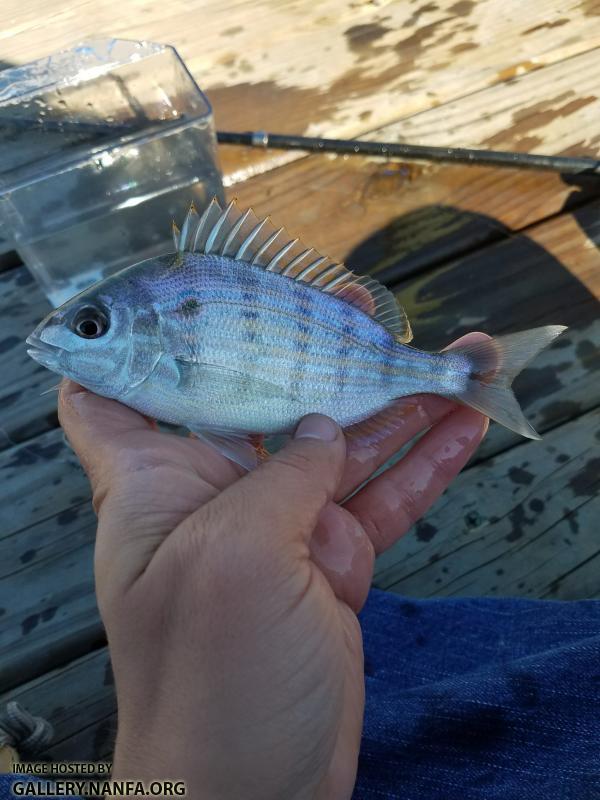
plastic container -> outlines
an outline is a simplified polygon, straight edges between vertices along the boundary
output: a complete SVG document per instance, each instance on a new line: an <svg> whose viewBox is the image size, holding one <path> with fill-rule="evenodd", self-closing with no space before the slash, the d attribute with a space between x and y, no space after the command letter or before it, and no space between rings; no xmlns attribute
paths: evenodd
<svg viewBox="0 0 600 800"><path fill-rule="evenodd" d="M193 199L199 211L215 196L224 201L211 107L172 46L112 39L87 41L68 50L24 66L0 71L0 238L6 239L19 253L55 306L117 269L173 249L171 222L181 223Z"/></svg>

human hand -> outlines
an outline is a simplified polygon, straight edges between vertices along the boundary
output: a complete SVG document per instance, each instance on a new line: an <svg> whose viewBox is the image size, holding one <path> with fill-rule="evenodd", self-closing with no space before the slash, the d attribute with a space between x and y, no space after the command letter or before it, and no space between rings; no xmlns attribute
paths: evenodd
<svg viewBox="0 0 600 800"><path fill-rule="evenodd" d="M249 475L196 439L164 434L139 413L65 381L59 396L60 422L90 477L99 521L95 558L97 598L108 636L120 715L113 776L117 778L185 780L190 797L218 799L350 798L354 782L362 724L364 689L362 642L356 615L368 594L375 553L386 549L418 519L467 461L485 433L488 421L476 412L429 394L402 399L383 439L364 444L349 437L347 453L343 433L327 418L311 415L301 423L292 442ZM414 434L432 427L399 463L341 503Z"/></svg>

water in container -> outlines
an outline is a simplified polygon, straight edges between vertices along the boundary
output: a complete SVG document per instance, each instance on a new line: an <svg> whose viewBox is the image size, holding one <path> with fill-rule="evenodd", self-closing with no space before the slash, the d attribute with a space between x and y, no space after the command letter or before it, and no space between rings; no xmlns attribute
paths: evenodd
<svg viewBox="0 0 600 800"><path fill-rule="evenodd" d="M171 223L182 221L192 200L200 211L216 196L222 203L223 192L216 154L216 140L210 106L173 48L149 43L101 40L86 43L32 64L0 72L0 149L3 155L0 171L0 235L16 248L55 307L109 273L138 261L173 250Z"/></svg>

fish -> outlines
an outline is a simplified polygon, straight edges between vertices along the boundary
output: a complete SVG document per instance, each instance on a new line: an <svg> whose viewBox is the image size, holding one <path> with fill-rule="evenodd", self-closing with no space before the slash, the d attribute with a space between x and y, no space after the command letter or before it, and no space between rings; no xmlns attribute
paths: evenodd
<svg viewBox="0 0 600 800"><path fill-rule="evenodd" d="M512 381L531 359L566 329L563 325L550 325L461 345L445 351L429 352L413 348L410 321L392 292L372 277L354 273L348 267L308 247L266 218L260 220L251 209L241 210L234 200L223 209L215 198L200 215L192 205L180 230L173 225L174 251L133 264L92 285L51 312L27 338L28 353L37 362L100 395L117 400L158 421L183 426L235 462L250 470L261 460L256 436L288 435L308 412L326 414L358 437L379 415L392 414L399 398L419 393L434 393L471 407L528 439L540 438L524 415L511 388Z"/></svg>

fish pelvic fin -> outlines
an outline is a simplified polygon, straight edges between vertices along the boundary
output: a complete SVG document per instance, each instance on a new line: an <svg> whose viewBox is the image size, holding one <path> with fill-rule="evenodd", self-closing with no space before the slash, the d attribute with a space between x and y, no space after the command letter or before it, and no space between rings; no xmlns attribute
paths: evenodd
<svg viewBox="0 0 600 800"><path fill-rule="evenodd" d="M412 331L405 311L398 303L393 293L373 278L356 274L344 265L305 246L300 239L291 237L284 227L277 228L268 216L261 221L251 209L241 210L234 199L224 210L215 197L201 216L192 205L179 232L175 225L173 236L176 249L180 255L186 252L218 255L246 263L251 267L257 267L283 276L334 296L360 309L390 331L401 344L412 340Z"/></svg>
<svg viewBox="0 0 600 800"><path fill-rule="evenodd" d="M471 363L471 373L465 390L452 398L477 410L513 431L530 439L541 439L539 435L527 420L511 388L512 381L535 356L565 330L566 326L545 326L452 348L449 352L465 355Z"/></svg>
<svg viewBox="0 0 600 800"><path fill-rule="evenodd" d="M192 432L196 437L228 459L239 465L245 470L249 471L255 468L267 458L269 454L264 447L262 438L257 435L240 433L229 431L218 431L200 428Z"/></svg>

